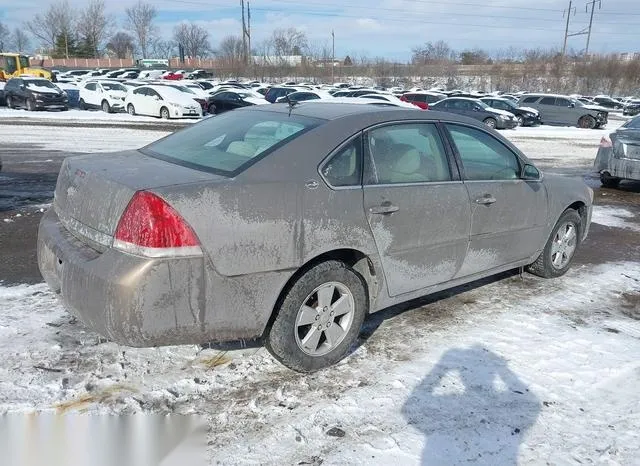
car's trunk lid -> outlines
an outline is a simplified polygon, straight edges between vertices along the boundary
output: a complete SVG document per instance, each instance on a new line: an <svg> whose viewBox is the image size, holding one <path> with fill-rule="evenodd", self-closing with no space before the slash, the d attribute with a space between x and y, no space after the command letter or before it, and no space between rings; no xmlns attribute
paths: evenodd
<svg viewBox="0 0 640 466"><path fill-rule="evenodd" d="M640 160L640 129L630 128L620 128L617 132L612 134L612 141L614 153L621 157Z"/></svg>
<svg viewBox="0 0 640 466"><path fill-rule="evenodd" d="M61 221L70 232L93 247L101 251L111 246L115 230L122 214L136 191L181 184L187 184L208 181L221 181L227 179L221 176L184 167L147 156L137 151L130 151L112 154L98 154L68 158L64 161L59 174L54 197L54 208Z"/></svg>

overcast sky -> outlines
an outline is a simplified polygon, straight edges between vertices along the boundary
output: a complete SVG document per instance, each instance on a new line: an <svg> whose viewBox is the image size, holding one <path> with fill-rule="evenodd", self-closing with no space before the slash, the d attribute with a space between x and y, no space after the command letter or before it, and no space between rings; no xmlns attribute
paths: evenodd
<svg viewBox="0 0 640 466"><path fill-rule="evenodd" d="M410 58L412 48L428 41L444 40L457 50L479 47L492 51L511 46L519 48L546 47L561 47L564 35L565 21L562 13L568 6L568 0L362 0L255 0L251 2L252 20L252 41L255 45L269 35L274 28L295 26L305 31L311 42L319 45L331 43L331 29L335 30L336 56L353 55L381 56L404 61ZM240 0L150 0L158 11L158 29L163 36L170 37L174 25L181 21L195 21L208 28L213 47L227 34L240 34L241 28ZM590 50L597 52L640 52L640 0L602 0L602 9L596 8ZM0 0L0 21L12 26L30 18L33 13L46 10L49 0ZM586 1L573 1L575 15L571 15L570 32L579 32L588 26L589 14L585 11ZM133 4L136 0L105 0L109 12L114 15L119 25L123 24L125 8ZM586 34L569 38L568 47L579 51L586 47ZM73 5L79 7L84 3L80 0L68 0Z"/></svg>

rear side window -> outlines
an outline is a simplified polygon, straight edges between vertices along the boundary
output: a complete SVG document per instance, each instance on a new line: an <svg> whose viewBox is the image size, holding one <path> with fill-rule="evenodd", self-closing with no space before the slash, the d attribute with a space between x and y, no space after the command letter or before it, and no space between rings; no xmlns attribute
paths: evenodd
<svg viewBox="0 0 640 466"><path fill-rule="evenodd" d="M540 102L541 105L555 105L556 98L554 97L544 97Z"/></svg>
<svg viewBox="0 0 640 466"><path fill-rule="evenodd" d="M85 88L90 91L95 91L96 89L96 83L88 83Z"/></svg>
<svg viewBox="0 0 640 466"><path fill-rule="evenodd" d="M636 117L623 124L622 127L627 128L636 129L640 129L640 117Z"/></svg>
<svg viewBox="0 0 640 466"><path fill-rule="evenodd" d="M227 176L234 176L265 156L281 145L297 137L322 123L322 120L294 115L259 111L249 112L234 111L225 113L194 125L181 131L177 132L142 149L143 153L174 163L197 169L221 174Z"/></svg>
<svg viewBox="0 0 640 466"><path fill-rule="evenodd" d="M362 147L361 138L357 137L338 150L338 151L327 163L322 166L321 171L322 175L329 184L334 187L357 186L361 185L362 168L361 145Z"/></svg>
<svg viewBox="0 0 640 466"><path fill-rule="evenodd" d="M534 103L540 98L539 97L534 97L536 96L532 97L528 97L523 100L523 103Z"/></svg>
<svg viewBox="0 0 640 466"><path fill-rule="evenodd" d="M571 103L571 101L567 99L561 98L556 98L555 104L556 106L569 107Z"/></svg>
<svg viewBox="0 0 640 466"><path fill-rule="evenodd" d="M392 184L417 183L447 181L452 180L446 153L435 124L424 124L401 124L382 127L370 131L367 136L367 160L370 166L366 177L369 184Z"/></svg>
<svg viewBox="0 0 640 466"><path fill-rule="evenodd" d="M511 180L519 178L520 170L520 164L517 155L490 134L475 128L451 124L446 124L462 161L466 180Z"/></svg>

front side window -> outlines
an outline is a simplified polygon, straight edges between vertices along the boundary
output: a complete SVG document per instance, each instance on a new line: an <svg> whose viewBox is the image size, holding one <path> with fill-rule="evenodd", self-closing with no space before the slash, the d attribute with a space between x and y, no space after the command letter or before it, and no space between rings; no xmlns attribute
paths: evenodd
<svg viewBox="0 0 640 466"><path fill-rule="evenodd" d="M401 124L382 127L370 131L367 136L367 159L370 165L367 175L367 181L372 184L388 184L451 181L451 176L447 156L436 126L433 124Z"/></svg>
<svg viewBox="0 0 640 466"><path fill-rule="evenodd" d="M96 83L88 83L85 88L90 91L95 91L96 89Z"/></svg>
<svg viewBox="0 0 640 466"><path fill-rule="evenodd" d="M228 112L201 122L154 143L142 149L143 153L174 163L227 176L233 176L242 171L259 159L267 155L278 146L292 140L307 131L321 124L322 120L283 113L261 112Z"/></svg>
<svg viewBox="0 0 640 466"><path fill-rule="evenodd" d="M322 175L329 184L334 187L355 186L359 186L361 182L362 167L361 166L361 138L357 137L338 150L338 152L326 163L322 166L321 171Z"/></svg>
<svg viewBox="0 0 640 466"><path fill-rule="evenodd" d="M452 124L446 124L461 159L466 180L511 180L519 178L520 169L519 157L494 137L483 130L470 127Z"/></svg>
<svg viewBox="0 0 640 466"><path fill-rule="evenodd" d="M556 100L555 105L558 106L565 107L569 107L571 103L572 102L568 99L560 98L556 98Z"/></svg>
<svg viewBox="0 0 640 466"><path fill-rule="evenodd" d="M28 57L26 56L20 55L19 58L21 68L29 68L30 66L30 61Z"/></svg>

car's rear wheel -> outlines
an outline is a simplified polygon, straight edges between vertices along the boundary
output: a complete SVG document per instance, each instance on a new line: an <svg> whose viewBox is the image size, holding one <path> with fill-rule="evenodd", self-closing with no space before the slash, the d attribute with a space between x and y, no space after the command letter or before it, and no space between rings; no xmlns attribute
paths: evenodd
<svg viewBox="0 0 640 466"><path fill-rule="evenodd" d="M168 109L166 107L162 107L160 110L160 117L163 119L169 119L170 117L170 113Z"/></svg>
<svg viewBox="0 0 640 466"><path fill-rule="evenodd" d="M518 126L524 126L524 119L521 115L517 115L516 118Z"/></svg>
<svg viewBox="0 0 640 466"><path fill-rule="evenodd" d="M535 275L545 278L553 278L558 277L566 273L570 266L581 237L581 218L577 211L568 208L561 216L553 229L544 249L536 261L527 267L527 271Z"/></svg>
<svg viewBox="0 0 640 466"><path fill-rule="evenodd" d="M491 128L496 128L497 124L497 121L493 118L490 117L483 120L484 124Z"/></svg>
<svg viewBox="0 0 640 466"><path fill-rule="evenodd" d="M281 298L275 311L276 316L268 332L266 346L272 355L287 367L300 372L311 372L335 364L346 355L357 337L367 312L368 303L365 284L361 276L344 263L337 261L326 261L311 267L298 277Z"/></svg>
<svg viewBox="0 0 640 466"><path fill-rule="evenodd" d="M36 110L36 106L35 102L32 98L28 98L26 104L27 102L27 110L30 111L34 111Z"/></svg>
<svg viewBox="0 0 640 466"><path fill-rule="evenodd" d="M600 180L603 187L608 188L617 188L621 180L620 178L611 176L608 172L603 172L600 176Z"/></svg>
<svg viewBox="0 0 640 466"><path fill-rule="evenodd" d="M104 100L101 105L102 111L106 113L111 113L111 108L108 102L109 101Z"/></svg>
<svg viewBox="0 0 640 466"><path fill-rule="evenodd" d="M127 111L129 115L136 115L135 106L134 108L133 104L129 104L127 107Z"/></svg>
<svg viewBox="0 0 640 466"><path fill-rule="evenodd" d="M578 126L581 128L587 129L591 129L595 128L596 124L597 124L596 119L589 115L584 115L586 116L581 117L578 122Z"/></svg>

